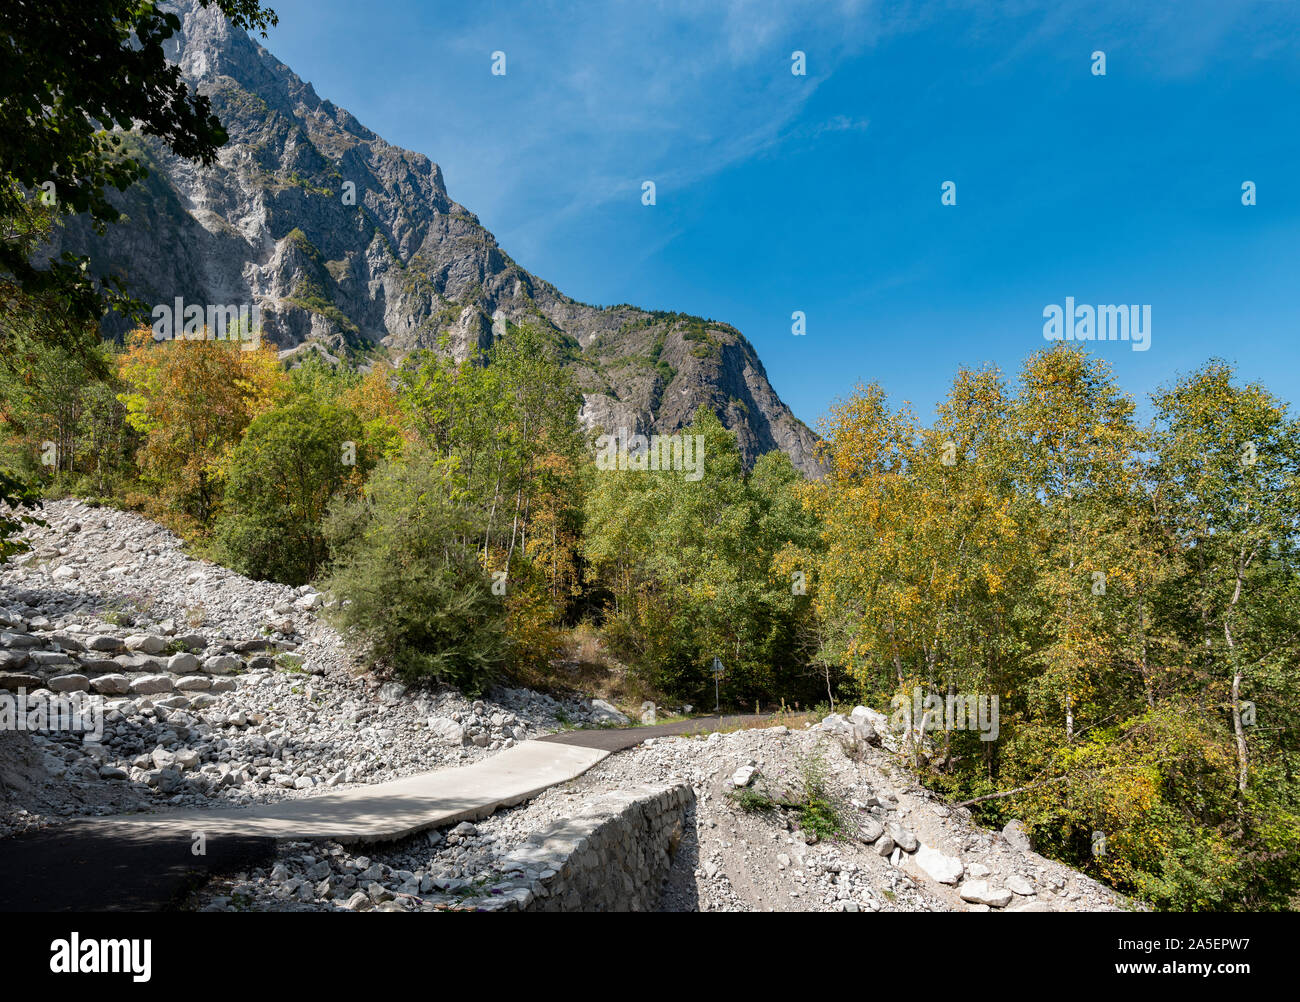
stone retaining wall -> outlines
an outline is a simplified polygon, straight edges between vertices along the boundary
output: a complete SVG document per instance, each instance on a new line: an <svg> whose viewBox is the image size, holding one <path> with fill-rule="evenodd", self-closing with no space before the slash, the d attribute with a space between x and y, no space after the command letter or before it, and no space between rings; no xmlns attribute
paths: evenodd
<svg viewBox="0 0 1300 1002"><path fill-rule="evenodd" d="M554 911L647 911L656 906L684 831L687 810L694 801L694 792L688 784L672 786L641 786L604 795L574 817L558 821L538 831L503 860L505 875L515 877L516 886L493 899L487 906L493 910Z"/></svg>

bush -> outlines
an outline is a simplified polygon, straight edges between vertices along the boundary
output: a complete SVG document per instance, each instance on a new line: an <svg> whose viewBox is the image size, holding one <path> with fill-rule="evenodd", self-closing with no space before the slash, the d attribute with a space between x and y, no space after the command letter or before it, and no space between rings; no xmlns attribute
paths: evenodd
<svg viewBox="0 0 1300 1002"><path fill-rule="evenodd" d="M335 621L344 633L368 646L373 667L395 671L408 679L429 678L450 683L473 695L494 681L504 663L507 644L504 600L493 594L470 538L471 522L465 511L454 504L440 464L426 453L418 453L404 461L387 461L374 472L364 497L337 502L325 527L335 563L325 586L340 602Z"/></svg>
<svg viewBox="0 0 1300 1002"><path fill-rule="evenodd" d="M290 402L255 419L233 453L228 469L222 516L218 523L216 549L222 562L248 576L296 585L310 581L326 563L327 551L322 525L331 497L348 483L358 481L368 465L364 450L358 451L363 434L359 419L348 410L307 397L295 397Z"/></svg>

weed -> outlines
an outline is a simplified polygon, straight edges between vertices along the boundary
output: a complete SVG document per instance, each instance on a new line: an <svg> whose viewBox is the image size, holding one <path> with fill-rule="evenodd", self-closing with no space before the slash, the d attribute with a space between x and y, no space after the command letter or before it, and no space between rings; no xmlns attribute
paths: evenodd
<svg viewBox="0 0 1300 1002"><path fill-rule="evenodd" d="M739 809L748 813L766 813L774 810L780 805L770 796L764 792L747 787L743 787L726 793L726 795Z"/></svg>
<svg viewBox="0 0 1300 1002"><path fill-rule="evenodd" d="M826 773L826 763L820 750L815 750L797 761L800 775L801 796L798 811L802 830L815 834L818 840L841 834L845 828L839 810L827 788Z"/></svg>
<svg viewBox="0 0 1300 1002"><path fill-rule="evenodd" d="M299 674L305 674L303 667L304 659L297 655L287 652L283 652L275 656L274 660L281 671L288 673Z"/></svg>

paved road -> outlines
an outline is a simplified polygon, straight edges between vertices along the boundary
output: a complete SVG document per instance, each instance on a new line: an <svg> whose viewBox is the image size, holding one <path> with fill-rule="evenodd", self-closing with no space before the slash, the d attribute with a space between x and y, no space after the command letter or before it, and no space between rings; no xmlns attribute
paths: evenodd
<svg viewBox="0 0 1300 1002"><path fill-rule="evenodd" d="M0 912L45 912L163 911L176 908L212 875L241 871L271 862L276 844L274 838L216 834L207 840L207 855L194 857L188 833L141 828L109 834L100 819L86 818L0 841Z"/></svg>
<svg viewBox="0 0 1300 1002"><path fill-rule="evenodd" d="M522 743L469 766L421 774L389 782L246 809L173 812L84 819L0 841L0 911L154 911L177 907L191 891L213 875L247 869L271 859L277 839L332 839L352 843L397 839L424 829L487 816L496 810L532 798L546 788L577 777L609 755L653 737L726 729L765 718L752 715L701 718L647 727L569 731ZM191 850L197 831L206 837L207 855L195 856Z"/></svg>

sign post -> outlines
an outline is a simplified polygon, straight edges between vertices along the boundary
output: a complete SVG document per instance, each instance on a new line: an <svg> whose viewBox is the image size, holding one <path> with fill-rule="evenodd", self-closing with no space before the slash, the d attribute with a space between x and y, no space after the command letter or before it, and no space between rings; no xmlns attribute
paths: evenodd
<svg viewBox="0 0 1300 1002"><path fill-rule="evenodd" d="M718 657L715 656L712 663L712 669L715 681L715 712L720 711L719 686L719 679L724 670L724 666Z"/></svg>

